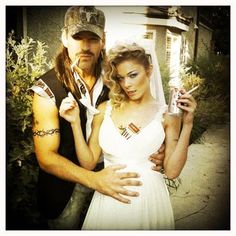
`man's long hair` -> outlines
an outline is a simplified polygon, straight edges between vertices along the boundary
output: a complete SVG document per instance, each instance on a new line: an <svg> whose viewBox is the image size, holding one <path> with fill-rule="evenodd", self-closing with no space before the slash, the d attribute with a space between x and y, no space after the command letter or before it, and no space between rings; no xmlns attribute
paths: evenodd
<svg viewBox="0 0 236 236"><path fill-rule="evenodd" d="M61 52L56 56L55 61L55 69L57 76L57 77L62 83L64 87L74 95L77 100L81 99L81 95L77 84L75 80L70 65L71 67L71 61L69 57L67 48L63 46ZM103 58L105 54L104 48L101 52L97 62L95 66L94 75L97 79L100 77L102 70L103 62Z"/></svg>

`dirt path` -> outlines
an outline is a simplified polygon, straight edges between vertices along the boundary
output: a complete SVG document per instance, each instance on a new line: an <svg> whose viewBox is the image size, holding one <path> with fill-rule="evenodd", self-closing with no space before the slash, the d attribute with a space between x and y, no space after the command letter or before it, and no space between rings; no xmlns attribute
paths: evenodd
<svg viewBox="0 0 236 236"><path fill-rule="evenodd" d="M203 144L192 144L189 148L188 160L180 176L182 183L176 192L171 195L171 199L174 211L176 222L176 229L207 229L211 230L222 229L229 229L229 221L230 208L229 204L230 192L230 171L229 140L229 124L223 125L213 126L203 134Z"/></svg>

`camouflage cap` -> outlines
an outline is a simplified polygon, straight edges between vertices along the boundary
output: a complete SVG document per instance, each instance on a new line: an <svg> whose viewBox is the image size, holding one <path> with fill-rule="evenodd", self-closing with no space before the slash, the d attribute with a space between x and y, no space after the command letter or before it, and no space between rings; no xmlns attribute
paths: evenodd
<svg viewBox="0 0 236 236"><path fill-rule="evenodd" d="M65 15L64 22L64 28L66 28L71 36L73 36L78 33L84 31L89 31L96 34L97 35L101 38L102 38L104 32L105 22L105 18L104 13L100 10L99 10L92 6L73 6L68 9Z"/></svg>

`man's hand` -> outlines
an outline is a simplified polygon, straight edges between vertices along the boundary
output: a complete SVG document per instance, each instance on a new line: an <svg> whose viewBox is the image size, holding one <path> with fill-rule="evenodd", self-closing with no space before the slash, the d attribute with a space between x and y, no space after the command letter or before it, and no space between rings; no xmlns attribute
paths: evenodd
<svg viewBox="0 0 236 236"><path fill-rule="evenodd" d="M163 169L163 163L165 155L164 153L165 149L165 147L164 143L163 143L157 152L153 153L149 158L149 160L155 164L156 165L152 166L152 169L155 171L161 171L159 170Z"/></svg>
<svg viewBox="0 0 236 236"><path fill-rule="evenodd" d="M59 111L60 116L64 118L66 120L71 123L77 123L81 121L79 120L80 114L80 110L78 104L72 94L69 92L67 97L63 99L60 106Z"/></svg>
<svg viewBox="0 0 236 236"><path fill-rule="evenodd" d="M120 170L126 167L125 165L113 165L115 166L110 166L98 172L94 172L95 177L94 180L94 185L95 183L94 189L101 193L112 197L115 199L124 203L130 203L130 199L128 199L122 196L123 195L134 197L140 196L138 192L131 191L123 187L126 186L138 186L142 185L142 182L137 180L131 179L140 177L138 173L132 172L118 172L118 170Z"/></svg>

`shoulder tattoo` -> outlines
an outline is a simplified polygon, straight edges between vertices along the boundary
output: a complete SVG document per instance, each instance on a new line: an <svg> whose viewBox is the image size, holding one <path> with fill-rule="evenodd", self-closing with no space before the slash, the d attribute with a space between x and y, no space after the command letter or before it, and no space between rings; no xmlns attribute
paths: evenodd
<svg viewBox="0 0 236 236"><path fill-rule="evenodd" d="M60 132L59 128L55 128L57 129L51 129L44 131L46 130L37 130L33 131L33 136L43 137L46 136L51 135L51 136L55 134L59 134Z"/></svg>

